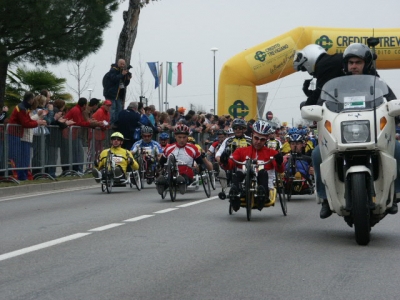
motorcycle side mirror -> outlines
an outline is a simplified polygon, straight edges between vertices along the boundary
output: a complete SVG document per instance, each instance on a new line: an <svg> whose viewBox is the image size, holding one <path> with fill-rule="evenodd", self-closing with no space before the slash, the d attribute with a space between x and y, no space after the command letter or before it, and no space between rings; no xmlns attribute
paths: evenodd
<svg viewBox="0 0 400 300"><path fill-rule="evenodd" d="M399 116L400 114L400 100L392 100L388 102L387 101L388 114L389 116L394 117Z"/></svg>
<svg viewBox="0 0 400 300"><path fill-rule="evenodd" d="M303 119L305 119L318 122L319 120L320 122L323 118L323 110L322 106L316 105L309 105L311 106L306 106L302 107L301 111L301 115Z"/></svg>

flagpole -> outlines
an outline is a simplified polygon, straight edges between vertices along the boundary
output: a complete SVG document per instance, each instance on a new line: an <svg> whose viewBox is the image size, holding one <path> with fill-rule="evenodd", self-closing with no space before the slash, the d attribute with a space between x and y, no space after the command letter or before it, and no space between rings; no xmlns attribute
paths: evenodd
<svg viewBox="0 0 400 300"><path fill-rule="evenodd" d="M161 93L160 106L160 110L161 112L165 111L163 109L163 89L164 91L162 80L163 82L163 78L162 75L163 77L162 71L163 67L163 63L161 63L160 68L160 81L159 79L160 83L160 86L161 90L160 95Z"/></svg>
<svg viewBox="0 0 400 300"><path fill-rule="evenodd" d="M160 92L161 84L159 81L158 92L158 97L159 107L159 111L162 112L162 105L160 105L161 98L160 96ZM160 74L160 68L159 61L157 61L157 66L158 70L157 74Z"/></svg>
<svg viewBox="0 0 400 300"><path fill-rule="evenodd" d="M165 100L165 110L166 112L168 108L167 104L168 106L168 98L167 96L168 92L167 94L168 88L168 60L166 63L166 75L165 79L166 79L165 81L166 85Z"/></svg>

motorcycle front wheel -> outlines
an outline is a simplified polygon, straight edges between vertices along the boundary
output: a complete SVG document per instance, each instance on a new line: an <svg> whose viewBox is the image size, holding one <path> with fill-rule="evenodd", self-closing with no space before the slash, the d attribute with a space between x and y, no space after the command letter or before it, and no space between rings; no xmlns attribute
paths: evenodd
<svg viewBox="0 0 400 300"><path fill-rule="evenodd" d="M368 205L368 197L367 190L365 173L351 173L351 188L352 206L352 210L353 222L355 230L355 236L356 242L360 245L367 245L370 240L370 232L371 228L370 223L370 211Z"/></svg>

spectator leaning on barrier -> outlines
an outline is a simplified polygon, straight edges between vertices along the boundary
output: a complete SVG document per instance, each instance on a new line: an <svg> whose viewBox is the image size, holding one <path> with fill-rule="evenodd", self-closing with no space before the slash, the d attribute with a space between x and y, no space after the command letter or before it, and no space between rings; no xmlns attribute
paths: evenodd
<svg viewBox="0 0 400 300"><path fill-rule="evenodd" d="M72 169L79 173L83 173L83 167L84 155L82 139L82 132L77 128L73 128L72 131L65 129L63 133L64 138L67 138L70 133L72 134L72 162L80 165L74 165ZM100 128L103 124L101 122L93 121L86 121L84 118L83 112L86 108L87 104L87 98L79 98L77 105L72 108L64 117L68 120L72 120L75 122L74 126L87 127L94 127L99 126Z"/></svg>
<svg viewBox="0 0 400 300"><path fill-rule="evenodd" d="M29 128L34 128L40 125L46 125L46 120L38 120L36 121L32 120L29 114L32 103L34 98L34 94L30 92L26 92L23 98L23 101L16 106L11 114L9 124L20 125L22 126L10 126L8 134L9 150L9 159L12 160L17 168L29 168L30 152L30 142L26 142L21 140L24 133L24 129ZM28 169L17 170L19 180L28 180Z"/></svg>
<svg viewBox="0 0 400 300"><path fill-rule="evenodd" d="M106 135L105 130L110 128L110 111L112 104L111 100L106 100L100 108L93 114L92 118L97 121L102 122L104 126L100 128L96 128L94 133L95 139L95 157L97 157L103 149L103 145L105 140L106 140Z"/></svg>

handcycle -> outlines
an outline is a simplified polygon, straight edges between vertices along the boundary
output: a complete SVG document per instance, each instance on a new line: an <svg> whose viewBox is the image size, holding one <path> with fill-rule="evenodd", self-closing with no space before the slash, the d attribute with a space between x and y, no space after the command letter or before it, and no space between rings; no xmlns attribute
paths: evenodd
<svg viewBox="0 0 400 300"><path fill-rule="evenodd" d="M144 148L139 148L139 151L135 154L135 158L139 165L139 171L141 182L141 188L144 188L144 181L145 181L150 185L155 179L157 175L157 158L155 155L153 156Z"/></svg>
<svg viewBox="0 0 400 300"><path fill-rule="evenodd" d="M102 192L112 193L112 187L125 187L129 184L132 189L134 184L139 191L141 188L141 184L140 175L138 171L130 171L126 172L126 178L122 177L120 178L116 178L115 173L116 168L118 162L120 162L121 157L117 157L110 151L109 151L106 158L105 167L99 171L102 173L101 184L101 188Z"/></svg>
<svg viewBox="0 0 400 300"><path fill-rule="evenodd" d="M284 189L287 196L287 201L291 201L292 195L313 195L315 187L311 174L307 179L299 170L301 169L308 172L309 168L303 160L297 159L297 153L291 153L286 156L287 160L285 166L284 176L283 179Z"/></svg>
<svg viewBox="0 0 400 300"><path fill-rule="evenodd" d="M193 182L187 186L187 190L198 190L201 184L202 185L207 196L209 198L211 195L210 179L209 174L204 168L200 167L198 171L196 169L186 165L185 163L176 160L175 156L172 154L168 156L166 164L164 166L162 173L168 184L168 186L161 195L162 199L164 199L169 191L171 201L175 201L178 188L176 181L176 179L179 175L179 170L178 165L185 166L194 170L195 174Z"/></svg>
<svg viewBox="0 0 400 300"><path fill-rule="evenodd" d="M244 166L245 177L243 182L239 183L239 189L241 201L240 207L246 207L246 212L247 220L250 221L251 219L252 210L257 208L257 204L255 203L254 198L258 196L257 193L258 186L257 177L259 169L265 167L263 166L273 162L273 156L267 161L263 162L256 159L247 158L244 162L237 161L232 157L230 158L237 164ZM265 192L269 192L269 197L270 201L264 204L264 208L265 207L275 206L276 196L278 193L283 215L286 216L287 214L287 209L286 198L282 186L282 182L279 176L275 176L273 188ZM229 214L232 215L233 213L233 208L231 202L229 205Z"/></svg>

